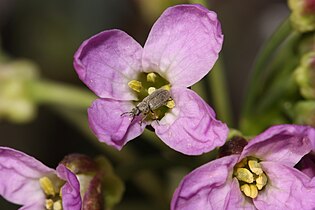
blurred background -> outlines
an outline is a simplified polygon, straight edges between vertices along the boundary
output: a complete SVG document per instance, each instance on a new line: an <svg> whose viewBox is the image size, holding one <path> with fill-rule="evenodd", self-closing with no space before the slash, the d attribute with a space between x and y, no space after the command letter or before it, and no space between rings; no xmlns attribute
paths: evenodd
<svg viewBox="0 0 315 210"><path fill-rule="evenodd" d="M72 66L73 54L84 40L101 31L108 29L117 28L125 31L143 45L153 23L167 6L178 3L185 3L189 1L161 0L66 0L45 1L39 0L0 0L0 40L2 53L11 60L23 58L28 59L36 64L41 78L73 85L88 90L77 76ZM242 0L238 1L218 0L208 0L207 6L218 13L225 39L223 49L220 55L224 65L233 112L236 123L241 108L243 95L254 59L262 44L288 15L289 11L286 0ZM92 143L87 134L49 106L39 106L34 119L25 123L16 123L6 120L0 120L0 145L14 148L35 157L50 167L55 168L60 160L67 154L76 152L87 154L93 157L105 153L96 141ZM134 182L126 180L126 189L123 200L115 209L166 209L171 195L176 185L170 186L165 183L163 178L174 176L172 171L163 171L157 166L153 172L159 176L163 186L169 187L169 193L152 200L155 192L148 192L134 183L144 182L146 174L137 176L138 181ZM161 151L145 140L139 139L128 144L127 149L141 150L141 158L146 159L159 157ZM0 209L18 209L15 205L10 204L0 198ZM109 157L115 167L119 167L119 162ZM180 180L181 176L174 179ZM211 106L211 101L207 101ZM144 171L147 166L143 166Z"/></svg>

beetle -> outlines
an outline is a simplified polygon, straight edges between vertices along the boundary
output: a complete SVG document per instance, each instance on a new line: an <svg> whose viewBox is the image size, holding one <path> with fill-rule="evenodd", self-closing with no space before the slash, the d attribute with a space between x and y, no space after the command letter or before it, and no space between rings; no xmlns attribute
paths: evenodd
<svg viewBox="0 0 315 210"><path fill-rule="evenodd" d="M151 113L155 114L154 113L153 111L161 107L167 103L170 100L171 96L170 92L167 90L163 88L159 88L152 93L146 97L139 103L129 112L122 113L121 116L128 114L131 116L132 116L132 122L135 117L135 116L139 116L141 114L144 116L141 121L141 122Z"/></svg>

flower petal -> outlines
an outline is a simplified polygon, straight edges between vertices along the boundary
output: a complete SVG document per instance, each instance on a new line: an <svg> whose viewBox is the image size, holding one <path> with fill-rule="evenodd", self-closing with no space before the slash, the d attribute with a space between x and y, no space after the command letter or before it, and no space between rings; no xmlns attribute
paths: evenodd
<svg viewBox="0 0 315 210"><path fill-rule="evenodd" d="M138 73L141 72L141 67L142 47L134 39L124 32L119 30L107 30L109 31L104 31L94 36L82 43L80 47L74 55L74 66L81 80L97 95L102 98L107 98L123 100L132 100L137 99L128 86L128 82L137 78Z"/></svg>
<svg viewBox="0 0 315 210"><path fill-rule="evenodd" d="M153 71L158 73L172 84L180 85L188 87L197 82L209 72L218 58L218 54L222 47L223 37L220 24L215 13L206 9L200 5L178 5L167 9L156 22L152 28L144 47L143 62L144 71L149 72Z"/></svg>
<svg viewBox="0 0 315 210"><path fill-rule="evenodd" d="M66 210L80 210L82 204L80 192L80 185L78 180L75 174L70 171L67 167L62 164L59 164L56 170L57 170L57 175L62 179L66 181L66 182L61 189L62 191L62 201L63 209Z"/></svg>
<svg viewBox="0 0 315 210"><path fill-rule="evenodd" d="M171 204L171 210L180 210L205 209L209 210L224 209L240 209L236 207L241 207L243 208L247 206L244 202L244 198L240 192L237 180L232 179L232 174L233 168L238 159L239 155L230 155L210 162L196 169L189 174L185 176L174 193ZM233 208L226 208L228 207L235 207Z"/></svg>
<svg viewBox="0 0 315 210"><path fill-rule="evenodd" d="M29 156L26 154L16 150L10 148L4 147L0 147L0 195L9 201L21 205L25 205L24 209L32 209L43 209L45 204L45 196L40 186L39 179L40 178L46 175L55 173L54 170L49 168L34 158Z"/></svg>
<svg viewBox="0 0 315 210"><path fill-rule="evenodd" d="M139 122L139 117L136 117L132 122L130 116L121 116L123 113L128 112L134 107L131 102L119 101L108 99L98 99L93 102L92 106L88 109L89 123L91 128L100 141L114 147L119 150L129 141L140 135L143 131L145 127L145 122L143 122L141 126Z"/></svg>
<svg viewBox="0 0 315 210"><path fill-rule="evenodd" d="M43 204L33 203L35 204L25 205L18 209L21 210L43 210L44 208Z"/></svg>
<svg viewBox="0 0 315 210"><path fill-rule="evenodd" d="M215 114L211 107L210 107L194 92L186 88L176 87L171 89L172 98L175 102L175 107L161 119L159 123L153 121L152 125L155 129L156 134L169 146L175 150L188 155L198 155L213 150L215 147L223 145L227 137L228 129L226 125L215 119Z"/></svg>
<svg viewBox="0 0 315 210"><path fill-rule="evenodd" d="M241 159L247 156L254 156L263 160L266 161L280 162L281 163L289 166L293 166L298 163L301 158L305 155L311 151L311 146L310 139L315 139L315 129L307 126L289 125L277 125L279 126L274 126L266 130L266 131L252 139L244 149L241 155Z"/></svg>
<svg viewBox="0 0 315 210"><path fill-rule="evenodd" d="M311 186L310 179L308 176L294 168L274 162L261 162L262 168L266 173L268 177L268 182L264 190L260 191L258 197L253 200L255 205L258 209L274 210L275 209L314 209L315 205L315 186Z"/></svg>

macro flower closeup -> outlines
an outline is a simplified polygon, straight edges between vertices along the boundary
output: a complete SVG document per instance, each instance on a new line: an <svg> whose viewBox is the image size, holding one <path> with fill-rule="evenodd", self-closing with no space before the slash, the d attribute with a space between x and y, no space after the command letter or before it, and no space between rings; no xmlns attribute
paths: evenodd
<svg viewBox="0 0 315 210"><path fill-rule="evenodd" d="M23 206L19 209L28 210L41 210L45 209L50 210L81 210L81 205L80 186L77 177L68 169L63 164L59 164L56 170L47 167L37 160L19 151L5 147L0 147L0 195L7 200L11 202Z"/></svg>
<svg viewBox="0 0 315 210"><path fill-rule="evenodd" d="M235 154L223 157L208 163L196 169L185 177L180 184L173 196L171 207L172 210L212 209L301 209L315 209L315 192L314 173L310 169L314 168L314 163L304 163L304 170L299 170L296 166L301 164L301 160L310 161L309 156L312 149L312 144L315 140L315 129L310 127L293 125L278 125L270 128L250 141L239 154Z"/></svg>
<svg viewBox="0 0 315 210"><path fill-rule="evenodd" d="M193 91L188 88L197 82L207 74L213 66L217 59L222 46L223 38L220 25L216 14L200 5L177 5L166 10L154 24L143 47L125 32L116 29L104 31L83 42L74 57L74 66L80 78L99 98L93 102L88 111L90 126L100 141L104 142L120 150L127 142L140 135L147 125L151 125L162 141L175 150L190 155L198 155L213 149L224 144L227 136L228 129L226 125L215 119L215 112Z"/></svg>

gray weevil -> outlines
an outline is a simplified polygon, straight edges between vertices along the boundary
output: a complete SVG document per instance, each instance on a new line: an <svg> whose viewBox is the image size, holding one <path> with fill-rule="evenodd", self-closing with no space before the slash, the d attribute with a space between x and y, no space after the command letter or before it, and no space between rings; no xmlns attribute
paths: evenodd
<svg viewBox="0 0 315 210"><path fill-rule="evenodd" d="M135 117L135 116L139 116L142 112L143 117L144 116L141 122L147 117L150 112L153 113L155 113L153 111L159 108L164 105L169 101L171 96L169 91L163 88L159 88L152 93L146 97L139 103L129 112L122 113L121 116L128 114L133 117L132 118L131 122Z"/></svg>

